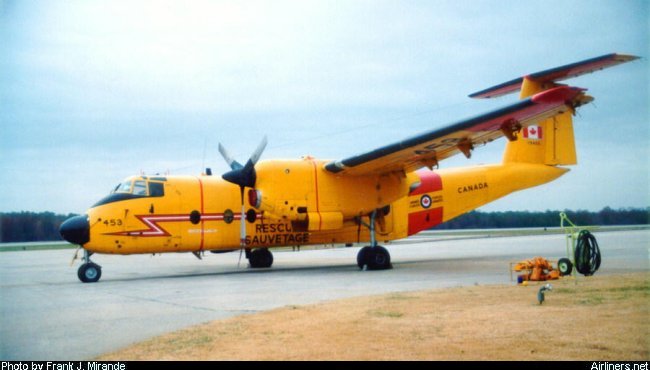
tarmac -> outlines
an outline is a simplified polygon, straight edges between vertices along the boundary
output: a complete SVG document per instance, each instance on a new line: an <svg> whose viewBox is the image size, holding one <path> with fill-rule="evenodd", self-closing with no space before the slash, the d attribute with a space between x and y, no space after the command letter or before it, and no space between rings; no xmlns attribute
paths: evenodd
<svg viewBox="0 0 650 370"><path fill-rule="evenodd" d="M382 271L360 271L356 265L356 255L361 246L297 251L273 251L275 261L271 269L248 269L245 257L238 268L239 253L216 254L206 253L201 262L191 254L142 255L132 256L95 255L91 258L102 267L102 278L97 284L82 284L77 277L78 262L70 266L73 250L0 252L0 360L88 360L100 355L164 333L215 320L292 305L303 305L349 297L470 285L513 284L508 264L540 255L552 261L567 256L565 235L548 235L460 239L436 238L435 234L424 233L403 241L385 245L391 254L394 269ZM612 274L650 270L650 230L595 232L602 254L602 264L597 274Z"/></svg>

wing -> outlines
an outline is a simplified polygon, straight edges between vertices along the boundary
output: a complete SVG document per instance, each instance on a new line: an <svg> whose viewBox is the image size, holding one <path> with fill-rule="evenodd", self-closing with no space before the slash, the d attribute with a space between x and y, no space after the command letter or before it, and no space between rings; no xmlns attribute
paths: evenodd
<svg viewBox="0 0 650 370"><path fill-rule="evenodd" d="M519 91L523 80L525 78L544 83L549 82L561 81L570 78L579 76L599 70L637 59L637 56L612 53L555 68L535 73L506 82L475 93L468 95L472 98L492 98L501 96Z"/></svg>
<svg viewBox="0 0 650 370"><path fill-rule="evenodd" d="M483 145L504 135L510 140L515 140L521 128L551 117L589 102L592 98L584 94L584 89L565 86L561 86L537 94L524 100L497 110L438 129L420 134L411 138L358 155L341 160L327 163L324 168L331 173L357 175L381 174L400 171L412 171L425 166L430 167L437 166L438 162L462 152L469 157L473 148L478 145Z"/></svg>

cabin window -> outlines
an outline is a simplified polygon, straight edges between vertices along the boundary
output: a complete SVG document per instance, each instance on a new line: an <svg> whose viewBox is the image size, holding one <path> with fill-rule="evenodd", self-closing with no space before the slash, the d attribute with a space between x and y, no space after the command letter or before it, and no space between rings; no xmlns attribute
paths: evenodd
<svg viewBox="0 0 650 370"><path fill-rule="evenodd" d="M149 196L154 197L160 197L164 196L164 185L163 183L153 182L149 182Z"/></svg>

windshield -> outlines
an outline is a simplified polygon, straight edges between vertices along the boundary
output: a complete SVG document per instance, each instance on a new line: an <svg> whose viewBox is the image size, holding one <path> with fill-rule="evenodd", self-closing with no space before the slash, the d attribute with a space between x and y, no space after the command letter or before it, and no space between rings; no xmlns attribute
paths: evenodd
<svg viewBox="0 0 650 370"><path fill-rule="evenodd" d="M164 197L165 191L165 182L168 180L164 177L153 177L149 178L145 176L139 176L126 179L115 187L110 194L105 197L95 204L93 207L99 206L105 204L132 199L156 197Z"/></svg>
<svg viewBox="0 0 650 370"><path fill-rule="evenodd" d="M156 178L157 181L147 181L147 178L141 178L130 178L125 180L119 184L112 190L110 194L132 194L138 196L143 196L160 197L164 196L164 185L162 181L166 181L166 178Z"/></svg>
<svg viewBox="0 0 650 370"><path fill-rule="evenodd" d="M112 193L131 193L132 189L132 180L126 180L116 186Z"/></svg>

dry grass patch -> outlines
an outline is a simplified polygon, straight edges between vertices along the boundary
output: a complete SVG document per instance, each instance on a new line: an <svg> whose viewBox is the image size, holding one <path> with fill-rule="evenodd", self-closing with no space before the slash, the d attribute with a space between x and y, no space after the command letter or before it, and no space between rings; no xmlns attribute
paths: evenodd
<svg viewBox="0 0 650 370"><path fill-rule="evenodd" d="M292 360L315 359L342 360L406 360L415 359L438 360L520 360L647 360L650 354L650 274L602 275L588 278L568 279L552 282L554 290L546 294L546 302L540 306L535 298L541 283L527 286L476 286L348 299L307 306L290 306L258 314L241 316L194 327L152 339L117 352L104 355L103 360L123 359L218 360Z"/></svg>

